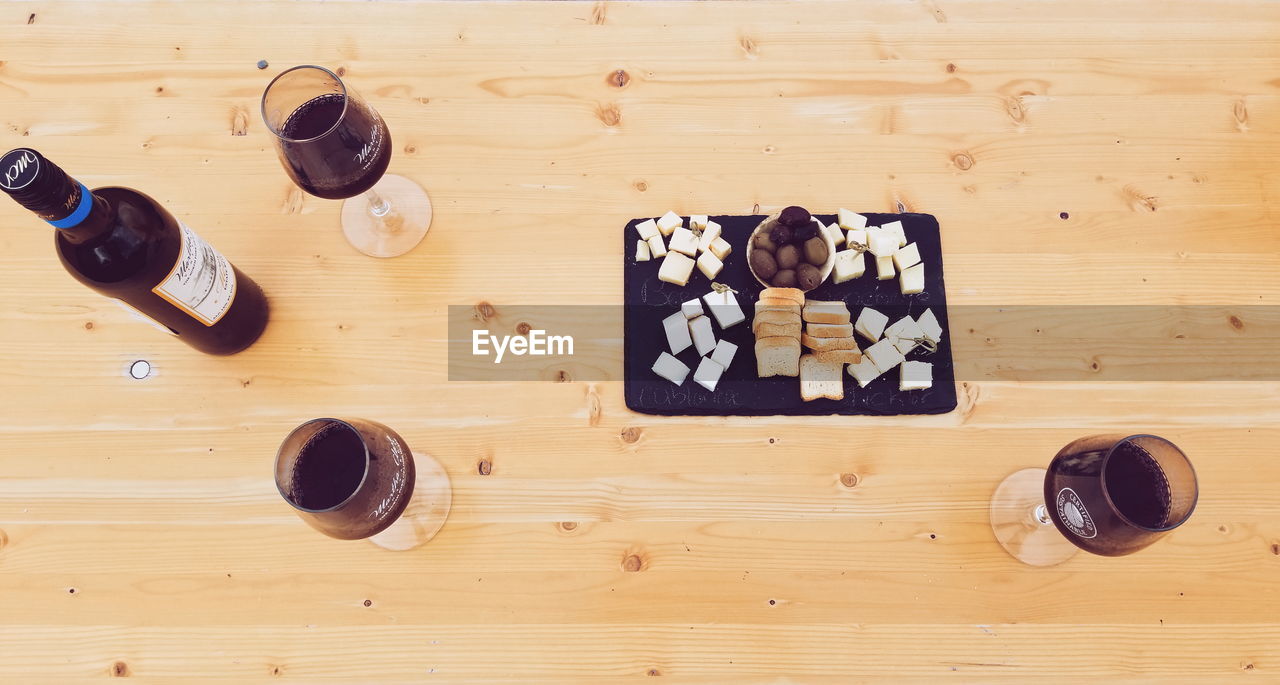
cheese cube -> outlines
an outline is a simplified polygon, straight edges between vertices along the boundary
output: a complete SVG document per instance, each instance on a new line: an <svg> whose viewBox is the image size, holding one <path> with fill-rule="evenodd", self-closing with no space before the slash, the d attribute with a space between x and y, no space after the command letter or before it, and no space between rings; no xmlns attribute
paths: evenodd
<svg viewBox="0 0 1280 685"><path fill-rule="evenodd" d="M867 224L867 217L843 208L839 208L837 218L837 222L840 227L847 230L857 230L865 228Z"/></svg>
<svg viewBox="0 0 1280 685"><path fill-rule="evenodd" d="M936 317L930 309L926 309L925 312L918 317L917 322L925 338L934 343L940 342L943 333L942 328Z"/></svg>
<svg viewBox="0 0 1280 685"><path fill-rule="evenodd" d="M893 253L894 264L899 271L904 271L909 267L921 262L917 244L911 243Z"/></svg>
<svg viewBox="0 0 1280 685"><path fill-rule="evenodd" d="M845 232L836 224L834 223L823 228L824 233L830 237L834 245L838 247L844 244L845 240Z"/></svg>
<svg viewBox="0 0 1280 685"><path fill-rule="evenodd" d="M876 257L877 275L878 280L887 280L892 279L895 275L895 271L892 256Z"/></svg>
<svg viewBox="0 0 1280 685"><path fill-rule="evenodd" d="M675 229L681 226L683 222L680 216L675 214L673 211L669 211L656 221L657 227L662 235L666 236L670 236Z"/></svg>
<svg viewBox="0 0 1280 685"><path fill-rule="evenodd" d="M895 346L901 354L906 355L919 344L916 339L923 338L923 332L913 318L906 316L885 328L884 337L894 342Z"/></svg>
<svg viewBox="0 0 1280 685"><path fill-rule="evenodd" d="M905 295L910 294L918 294L923 292L925 283L924 264L916 264L903 271L901 275L901 293Z"/></svg>
<svg viewBox="0 0 1280 685"><path fill-rule="evenodd" d="M660 280L684 287L687 283L695 264L694 260L682 254L675 252L669 252L666 256L659 270L658 276Z"/></svg>
<svg viewBox="0 0 1280 685"><path fill-rule="evenodd" d="M682 227L677 227L671 235L668 242L668 249L677 252L684 254L690 257L696 257L698 249L698 240L690 230Z"/></svg>
<svg viewBox="0 0 1280 685"><path fill-rule="evenodd" d="M746 317L731 291L718 292L714 290L703 297L712 315L722 330L733 326L744 321Z"/></svg>
<svg viewBox="0 0 1280 685"><path fill-rule="evenodd" d="M722 237L717 237L709 246L708 251L722 261L729 255L732 250L732 246Z"/></svg>
<svg viewBox="0 0 1280 685"><path fill-rule="evenodd" d="M721 365L709 358L702 358L694 374L694 381L713 393L720 378L724 371L724 369Z"/></svg>
<svg viewBox="0 0 1280 685"><path fill-rule="evenodd" d="M864 307L855 322L855 332L861 335L869 341L873 343L879 340L888 320L887 316L869 307Z"/></svg>
<svg viewBox="0 0 1280 685"><path fill-rule="evenodd" d="M681 309L688 320L704 314L704 312L700 298L695 298L681 304Z"/></svg>
<svg viewBox="0 0 1280 685"><path fill-rule="evenodd" d="M662 237L660 234L649 238L647 242L648 244L653 258L661 258L666 256L667 250Z"/></svg>
<svg viewBox="0 0 1280 685"><path fill-rule="evenodd" d="M883 224L881 230L894 235L898 238L898 247L906 246L907 242L904 229L901 221L894 221Z"/></svg>
<svg viewBox="0 0 1280 685"><path fill-rule="evenodd" d="M868 241L869 251L877 257L891 257L898 248L898 237L894 234L882 230L874 232L868 232ZM674 243L670 249L675 249Z"/></svg>
<svg viewBox="0 0 1280 685"><path fill-rule="evenodd" d="M700 316L686 321L690 331L694 346L700 356L705 356L714 350L716 343L710 319L705 316Z"/></svg>
<svg viewBox="0 0 1280 685"><path fill-rule="evenodd" d="M883 372L864 354L861 361L855 364L853 363L847 365L847 372L856 380L860 387L865 388L871 381L880 376Z"/></svg>
<svg viewBox="0 0 1280 685"><path fill-rule="evenodd" d="M845 250L836 253L834 265L834 275L833 282L839 284L861 276L865 273L865 261L863 253L853 250Z"/></svg>
<svg viewBox="0 0 1280 685"><path fill-rule="evenodd" d="M663 325L671 354L677 354L691 346L692 342L688 321L682 312L677 312L663 319Z"/></svg>
<svg viewBox="0 0 1280 685"><path fill-rule="evenodd" d="M868 235L866 230L849 230L846 235L846 243L851 250L855 245L859 245L865 248L868 246Z"/></svg>
<svg viewBox="0 0 1280 685"><path fill-rule="evenodd" d="M725 369L728 369L736 353L737 345L727 340L722 339L717 342L716 347L709 358Z"/></svg>
<svg viewBox="0 0 1280 685"><path fill-rule="evenodd" d="M707 227L709 219L707 215L690 215L689 220L689 229L702 229Z"/></svg>
<svg viewBox="0 0 1280 685"><path fill-rule="evenodd" d="M709 279L713 280L723 267L723 263L712 252L705 252L698 257L696 264L700 271Z"/></svg>
<svg viewBox="0 0 1280 685"><path fill-rule="evenodd" d="M899 389L903 391L931 388L932 383L932 364L918 361L907 361L902 364L900 372L900 380Z"/></svg>
<svg viewBox="0 0 1280 685"><path fill-rule="evenodd" d="M688 375L689 367L673 356L665 352L663 352L651 368L656 374L678 386L682 385Z"/></svg>
<svg viewBox="0 0 1280 685"><path fill-rule="evenodd" d="M895 347L892 340L886 338L863 350L864 358L869 358L881 372L887 371L906 360Z"/></svg>
<svg viewBox="0 0 1280 685"><path fill-rule="evenodd" d="M711 222L702 229L702 233L699 239L697 249L701 252L709 251L712 243L716 240L720 238L722 231L721 225L715 222Z"/></svg>
<svg viewBox="0 0 1280 685"><path fill-rule="evenodd" d="M645 261L649 261L651 258L651 252L648 243L644 240L637 240L635 256L635 260L638 262Z"/></svg>
<svg viewBox="0 0 1280 685"><path fill-rule="evenodd" d="M638 223L635 227L641 239L647 241L652 237L660 234L655 221L652 219L647 219Z"/></svg>

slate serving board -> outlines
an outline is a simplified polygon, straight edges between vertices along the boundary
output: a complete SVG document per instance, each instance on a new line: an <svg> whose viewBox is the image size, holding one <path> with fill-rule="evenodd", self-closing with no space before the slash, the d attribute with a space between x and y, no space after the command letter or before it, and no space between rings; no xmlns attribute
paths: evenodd
<svg viewBox="0 0 1280 685"><path fill-rule="evenodd" d="M636 224L645 219L632 219L623 230L625 324L624 329L625 402L636 412L661 415L875 415L940 414L955 410L957 403L945 294L939 226L935 217L925 214L870 214L868 225L876 226L895 220L902 220L908 241L917 243L926 271L925 291L918 295L901 295L898 278L882 281L876 279L873 257L867 254L868 272L859 278L836 285L829 280L806 296L814 300L845 300L855 321L863 306L871 306L889 317L890 324L905 315L917 316L930 307L945 330L938 351L928 355L917 348L906 358L933 363L933 387L927 390L898 391L899 371L896 367L863 389L845 372L845 399L802 402L798 377L757 378L751 319L762 287L750 273L746 260L747 237L767 216L713 216L733 249L716 281L734 288L747 320L723 331L712 321L717 340L726 339L738 346L737 354L713 394L693 381L693 372L700 358L692 346L675 356L692 369L680 388L654 374L651 367L663 351L669 351L661 320L680 309L681 302L710 293L710 281L696 268L686 288L663 282L656 277L662 260L635 261ZM825 224L833 223L835 215L815 215ZM869 344L859 336L859 345L864 348Z"/></svg>

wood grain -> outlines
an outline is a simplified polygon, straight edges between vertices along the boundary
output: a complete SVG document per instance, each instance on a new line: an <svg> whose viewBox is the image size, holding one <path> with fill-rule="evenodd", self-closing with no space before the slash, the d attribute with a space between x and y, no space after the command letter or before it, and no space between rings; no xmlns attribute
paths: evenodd
<svg viewBox="0 0 1280 685"><path fill-rule="evenodd" d="M267 289L275 309L262 341L235 358L202 358L85 290L59 269L48 232L13 203L0 203L0 527L0 682L60 684L126 676L144 682L615 683L654 675L675 683L1024 682L1035 678L1154 682L1273 678L1280 665L1280 506L1277 501L1280 382L1022 381L1008 368L961 381L959 410L936 417L658 418L628 413L617 381L450 383L446 349L450 308L491 307L494 327L513 327L518 305L620 303L617 231L633 216L770 211L789 204L938 215L957 339L972 355L1025 333L1025 319L965 329L964 308L1024 305L1213 305L1230 315L1186 331L1185 365L1229 335L1243 358L1266 362L1272 306L1280 302L1280 171L1279 4L1253 0L1137 2L952 0L841 2L110 2L0 4L0 146L33 145L90 185L130 184L160 199ZM1063 443L1090 432L1155 430L1187 449L1198 470L1202 497L1192 521L1153 547L1126 559L1079 556L1055 569L1025 569L997 547L987 523L987 499L1005 473L1045 463ZM263 86L278 70L303 62L338 67L390 122L395 170L430 189L437 213L428 239L410 255L384 262L354 254L338 231L338 204L304 195L284 177L256 111ZM327 539L308 529L276 494L268 468L281 437L303 419L339 413L383 420L447 467L456 492L451 520L430 545L406 554ZM1120 379L1149 363L1119 323L1104 363ZM124 372L133 359L150 360L155 375L137 382Z"/></svg>

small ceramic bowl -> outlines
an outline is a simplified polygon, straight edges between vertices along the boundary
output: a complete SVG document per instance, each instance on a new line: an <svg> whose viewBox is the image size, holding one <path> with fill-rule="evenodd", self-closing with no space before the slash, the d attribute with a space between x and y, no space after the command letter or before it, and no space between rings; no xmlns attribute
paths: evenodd
<svg viewBox="0 0 1280 685"><path fill-rule="evenodd" d="M810 218L818 227L818 236L822 238L828 249L828 256L823 265L819 267L821 278L819 285L826 282L833 270L836 256L836 247L832 238L825 230L824 225L816 218ZM770 231L776 225L779 214L775 213L761 222L752 233L748 240L746 255L752 275L760 284L766 287L771 287L771 284L758 277L750 266L752 253L755 249L755 237L763 231Z"/></svg>

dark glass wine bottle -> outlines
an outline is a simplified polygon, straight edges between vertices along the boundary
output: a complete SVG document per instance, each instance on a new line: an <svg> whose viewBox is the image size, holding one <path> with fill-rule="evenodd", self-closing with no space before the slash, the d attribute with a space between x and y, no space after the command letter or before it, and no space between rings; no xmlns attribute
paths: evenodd
<svg viewBox="0 0 1280 685"><path fill-rule="evenodd" d="M79 281L102 294L116 298L201 352L222 355L237 353L252 344L265 328L269 308L261 288L152 198L126 187L104 187L91 191L32 149L18 148L0 157L0 188L40 218L57 228L55 242L62 265Z"/></svg>

